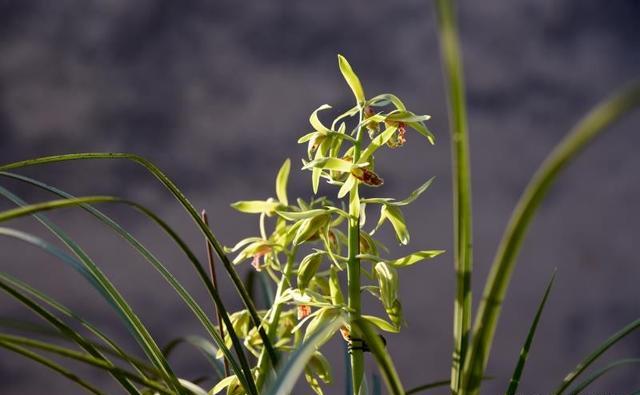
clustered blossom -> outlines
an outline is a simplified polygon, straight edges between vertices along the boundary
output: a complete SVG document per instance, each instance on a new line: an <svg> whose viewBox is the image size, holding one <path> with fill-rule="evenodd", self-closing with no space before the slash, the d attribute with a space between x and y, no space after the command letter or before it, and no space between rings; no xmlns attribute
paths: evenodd
<svg viewBox="0 0 640 395"><path fill-rule="evenodd" d="M326 323L341 320L340 332L351 353L370 351L365 339L353 337L363 333L351 326L354 315L381 331L397 333L403 324L402 307L399 300L397 268L408 266L439 255L442 251L420 251L395 259L381 257L379 251L387 248L371 236L385 223L390 224L399 243L408 244L409 236L401 207L413 201L427 189L431 181L427 181L402 202L392 198L360 197L359 187L380 187L385 181L375 172L376 154L380 148L400 148L406 143L408 127L416 131L433 143L433 137L424 124L430 116L411 113L399 98L391 94L383 94L367 99L357 77L344 58L340 57L339 67L356 98L355 105L334 119L330 126L321 122L318 112L332 108L326 103L311 114L309 121L313 130L298 139L299 144L307 144L307 158L303 159L303 170L311 171L314 196L310 201L288 199L287 185L291 162L287 159L276 176L276 199L235 202L233 207L243 212L260 215L260 235L242 240L229 251L239 251L234 264L248 259L255 270L264 272L257 278L274 280L278 287L269 308L260 312L270 337L272 332L276 351L287 352L294 350ZM233 324L237 334L258 358L256 387L260 390L268 371L267 348L261 344L257 330L251 327L248 309L236 314L243 326ZM317 348L305 369L305 378L316 395L323 395L321 383L331 383L330 364ZM381 302L386 316L361 315L360 302L349 298L352 290L366 290ZM325 197L317 197L320 180L339 187L337 198L348 197L348 212ZM371 232L364 229L366 210L376 206L380 211L379 220ZM244 395L237 378L226 385L228 394ZM366 275L355 279L345 273L353 267L363 267L361 273ZM346 275L349 294L344 294L344 280ZM324 343L336 332L326 335L319 344Z"/></svg>

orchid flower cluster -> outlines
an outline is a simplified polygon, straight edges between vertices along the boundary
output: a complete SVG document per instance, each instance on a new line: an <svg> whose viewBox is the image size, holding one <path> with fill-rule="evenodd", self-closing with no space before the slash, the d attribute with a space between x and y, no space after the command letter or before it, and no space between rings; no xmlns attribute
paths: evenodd
<svg viewBox="0 0 640 395"><path fill-rule="evenodd" d="M334 119L329 127L320 120L320 113L331 108L328 104L321 106L310 115L310 123L313 131L301 137L298 142L307 144L307 158L302 160L302 169L310 171L314 196L311 200L288 199L287 186L291 165L289 158L284 162L276 177L275 199L234 202L233 207L240 212L259 215L259 235L242 240L226 252L236 253L234 264L250 262L254 269L273 281L277 287L267 310L260 311L263 325L276 349L285 353L295 349L328 321L341 319L345 322L339 331L349 346L355 338L349 321L355 317L361 318L381 331L397 333L403 324L402 306L398 296L398 269L442 254L441 250L418 251L400 258L384 258L387 248L372 237L386 222L391 225L400 244L408 245L409 235L401 208L414 201L428 188L433 179L428 180L403 200L388 198L360 197L360 187L377 187L383 184L383 178L375 171L375 155L384 147L397 150L407 142L407 129L414 130L433 145L435 139L424 123L429 117L408 111L402 101L392 94L382 94L366 100L360 81L344 57L339 56L339 68L357 100L354 106ZM258 361L254 372L258 389L265 383L269 361L256 328L252 326L248 312L244 310L231 315L235 331ZM331 366L320 351L316 351L305 368L305 378L316 394L323 394L321 383L331 383ZM362 314L359 293L367 293L379 300L387 317ZM339 188L337 198L346 200L338 206L327 197L317 195L321 179ZM243 394L243 389L233 375L220 382L214 392L226 389L228 394ZM366 210L372 206L379 208L379 219L373 229L366 231ZM344 274L350 270L357 270L357 276Z"/></svg>

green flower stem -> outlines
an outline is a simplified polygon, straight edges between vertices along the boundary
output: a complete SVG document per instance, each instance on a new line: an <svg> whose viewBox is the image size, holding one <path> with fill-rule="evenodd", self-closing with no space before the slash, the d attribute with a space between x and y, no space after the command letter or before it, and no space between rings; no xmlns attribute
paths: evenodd
<svg viewBox="0 0 640 395"><path fill-rule="evenodd" d="M355 211L360 208L349 204L348 252L347 276L348 290L349 322L353 322L359 319L361 315L360 264L360 259L358 258L360 246L360 236L359 213ZM364 356L362 350L352 350L350 357L353 389L353 394L359 394L364 374ZM360 127L357 133L354 149L353 160L356 164L360 156L363 127ZM357 182L350 192L350 202L357 198L359 184ZM359 331L356 330L354 326L351 326L351 338L361 338ZM360 109L360 123L362 123L364 110Z"/></svg>
<svg viewBox="0 0 640 395"><path fill-rule="evenodd" d="M290 287L293 265L297 252L298 248L296 245L287 257L287 261L284 267L283 274L280 279L272 308L270 312L270 316L267 322L268 322L267 335L271 340L275 340L280 317L284 304L280 302L281 297L288 284ZM268 373L270 359L268 358L267 349L263 347L260 354L257 365L259 373L256 380L256 386L260 392L261 391Z"/></svg>

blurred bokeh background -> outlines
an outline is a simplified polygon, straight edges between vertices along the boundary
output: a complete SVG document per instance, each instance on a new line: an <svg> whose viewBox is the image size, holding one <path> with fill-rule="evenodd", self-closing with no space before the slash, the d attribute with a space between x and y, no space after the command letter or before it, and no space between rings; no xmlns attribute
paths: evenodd
<svg viewBox="0 0 640 395"><path fill-rule="evenodd" d="M418 249L451 249L451 195L448 123L432 1L174 1L145 0L61 1L0 0L0 157L2 163L53 154L88 151L134 152L149 158L175 179L197 206L209 210L214 233L227 245L257 232L257 218L234 212L228 205L235 200L273 197L273 179L284 158L291 157L296 169L306 149L296 144L297 137L309 131L308 114L324 102L340 109L351 105L351 94L338 73L336 53L344 54L359 74L368 94L394 92L414 111L433 115L429 125L439 138L434 148L413 132L406 146L380 157L376 166L386 185L368 193L402 198L428 178L437 176L432 188L405 212L413 238L409 247L397 247L388 231L383 235L396 254ZM474 292L480 292L500 236L513 207L530 176L549 151L587 110L621 85L640 74L640 0L493 0L460 2L459 16L467 82L473 171L475 251ZM488 370L496 379L486 383L483 393L494 394L504 391L538 301L554 268L558 268L557 281L542 320L521 388L520 394L548 394L580 359L613 332L640 315L638 244L640 239L639 118L637 111L612 128L566 170L539 212L526 241L508 293ZM400 335L388 336L389 348L408 387L449 377L454 281L451 252L435 260L401 271L401 293L408 325ZM79 210L63 210L50 216L81 242L132 303L162 343L181 335L200 333L199 325L154 271L105 228ZM136 165L114 161L55 164L21 171L79 195L114 194L147 204L180 230L202 257L202 240L181 208L153 178ZM118 319L83 280L61 264L28 246L0 239L0 269L40 287L136 349ZM70 382L0 349L0 394L12 395L81 393ZM205 293L186 261L153 224L125 208L103 207L133 231L202 299ZM620 368L593 386L593 393L627 393L640 387L638 367ZM207 362L186 348L175 355L176 370L188 376L205 371ZM611 350L603 361L640 355L640 335L635 335ZM309 174L293 171L289 196L311 197ZM340 344L336 341L329 345L338 384L329 394L342 394L343 369ZM31 317L24 308L2 294L0 312L1 317ZM3 178L0 182L31 202L49 196ZM223 280L224 298L234 308L241 306L229 283ZM15 222L15 226L46 236L45 232L31 220ZM109 382L108 376L89 370L85 373L97 383ZM322 191L333 196L336 190L323 186Z"/></svg>

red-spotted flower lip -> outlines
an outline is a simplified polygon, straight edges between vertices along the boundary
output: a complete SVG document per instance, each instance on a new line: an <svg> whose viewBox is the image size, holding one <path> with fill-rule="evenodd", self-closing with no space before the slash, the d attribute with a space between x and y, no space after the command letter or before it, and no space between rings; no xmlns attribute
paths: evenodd
<svg viewBox="0 0 640 395"><path fill-rule="evenodd" d="M363 183L369 186L381 186L385 181L374 172L368 169L364 168L354 168L351 173L354 177Z"/></svg>

